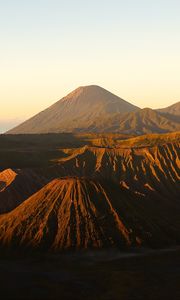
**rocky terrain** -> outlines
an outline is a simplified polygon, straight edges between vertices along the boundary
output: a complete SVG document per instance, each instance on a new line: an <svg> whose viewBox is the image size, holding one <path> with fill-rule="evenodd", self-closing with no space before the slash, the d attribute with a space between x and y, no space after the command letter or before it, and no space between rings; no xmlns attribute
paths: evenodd
<svg viewBox="0 0 180 300"><path fill-rule="evenodd" d="M60 251L70 249L96 249L108 247L126 249L133 247L166 247L178 245L180 240L180 225L179 220L180 208L179 201L180 189L179 185L180 175L180 161L179 150L180 136L178 132L170 134L158 135L148 135L137 137L127 137L115 135L77 135L78 141L74 148L64 148L68 140L63 136L65 142L61 141L61 147L57 149L57 134L51 142L52 151L55 147L57 154L51 158L51 163L39 167L15 169L6 169L0 173L0 244L2 249L14 249L25 248L54 251ZM23 151L27 151L27 137L20 137L24 139ZM11 136L8 141L4 140L6 145L10 143ZM41 142L38 140L37 152ZM41 140L48 140L48 135ZM12 145L14 142L14 136L12 136ZM77 146L81 142L82 146Z"/></svg>
<svg viewBox="0 0 180 300"><path fill-rule="evenodd" d="M33 170L24 170L16 169L18 170L8 169L3 170L5 171L0 172L0 214L10 211L20 204L31 195L40 189L47 181L45 177L37 175Z"/></svg>

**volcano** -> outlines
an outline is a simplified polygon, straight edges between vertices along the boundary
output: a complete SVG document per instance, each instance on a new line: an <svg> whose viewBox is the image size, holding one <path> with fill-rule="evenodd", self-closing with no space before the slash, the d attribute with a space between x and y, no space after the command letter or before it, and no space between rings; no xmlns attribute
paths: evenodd
<svg viewBox="0 0 180 300"><path fill-rule="evenodd" d="M131 104L106 90L98 86L93 85L89 86L80 87L75 90L50 107L36 115L22 124L7 133L16 134L29 133L70 132L83 130L90 129L91 127L97 119L104 119L117 113L121 113L121 114L134 111L140 108L136 106Z"/></svg>
<svg viewBox="0 0 180 300"><path fill-rule="evenodd" d="M4 171L0 174L1 181L0 204L3 200L7 212L7 196L10 191L20 203L11 203L11 211L0 216L0 242L1 248L25 249L24 248L48 250L57 252L69 249L92 249L114 247L122 249L132 247L163 247L177 245L180 240L179 213L180 215L179 196L180 192L179 185L180 176L179 171L179 133L174 134L157 135L132 138L128 140L116 142L116 147L86 146L76 149L64 150L67 156L56 160L55 165L39 170L39 174L49 176L48 184L42 184L39 175L33 178L32 173L27 172L30 176L28 181L24 170L20 171L8 170ZM18 198L22 194L26 199ZM37 184L42 185L38 190Z"/></svg>
<svg viewBox="0 0 180 300"><path fill-rule="evenodd" d="M150 133L166 133L180 130L179 103L177 103L170 107L158 110L153 110L149 108L140 109L140 108L122 99L106 90L105 89L95 85L91 85L78 88L56 103L8 132L10 134L31 134L54 133L60 133L64 132L69 133L88 133L86 132L93 133L111 133L115 132L123 134L131 134L140 135Z"/></svg>

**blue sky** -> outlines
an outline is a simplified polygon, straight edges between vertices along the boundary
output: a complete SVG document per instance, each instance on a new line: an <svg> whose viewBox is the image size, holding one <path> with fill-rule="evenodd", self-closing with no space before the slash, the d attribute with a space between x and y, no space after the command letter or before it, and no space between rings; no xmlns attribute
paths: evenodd
<svg viewBox="0 0 180 300"><path fill-rule="evenodd" d="M1 69L0 76L1 84L0 95L1 103L0 120L13 119L24 119L47 107L78 86L92 84L100 85L127 100L141 107L164 107L180 100L180 17L180 2L174 0L170 1L164 0L151 1L141 0L134 1L130 0L123 1L119 0L104 1L100 0L85 1L37 0L25 1L19 0L0 1L0 22L1 52L0 59Z"/></svg>

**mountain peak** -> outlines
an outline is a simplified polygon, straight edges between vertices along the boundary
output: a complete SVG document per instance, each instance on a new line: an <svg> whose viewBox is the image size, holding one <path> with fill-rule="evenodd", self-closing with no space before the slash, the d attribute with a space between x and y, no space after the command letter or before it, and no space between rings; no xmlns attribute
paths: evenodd
<svg viewBox="0 0 180 300"><path fill-rule="evenodd" d="M79 86L79 87L75 89L75 91L78 90L83 90L83 91L87 90L91 91L89 90L101 90L109 92L110 91L108 91L102 87L98 85L87 85L85 86Z"/></svg>
<svg viewBox="0 0 180 300"><path fill-rule="evenodd" d="M93 126L97 119L101 120L111 116L117 113L122 113L120 114L131 112L137 110L139 108L115 95L101 87L96 85L91 85L89 86L81 86L73 91L50 107L25 122L14 129L8 132L13 134L24 133L38 133L67 132L86 131Z"/></svg>
<svg viewBox="0 0 180 300"><path fill-rule="evenodd" d="M180 128L179 114L180 116L180 103L177 103L168 108L160 110L154 110L149 107L142 109L126 101L105 89L97 85L88 85L79 87L49 107L10 131L7 133L14 134L31 134L73 132L118 132L130 134L137 134L157 132L165 132L178 131Z"/></svg>
<svg viewBox="0 0 180 300"><path fill-rule="evenodd" d="M80 86L71 92L66 96L61 99L62 100L66 99L64 100L66 100L71 97L77 97L81 95L82 93L87 92L85 93L99 92L100 90L103 91L104 89L104 91L106 90L101 87L96 85L88 85L86 86Z"/></svg>
<svg viewBox="0 0 180 300"><path fill-rule="evenodd" d="M66 96L59 101L69 100L69 98L73 98L73 100L81 96L85 97L84 101L86 101L91 98L91 100L92 102L94 98L97 101L103 100L105 97L106 101L111 100L112 96L113 98L115 97L119 99L119 100L123 100L109 91L100 86L96 85L89 85L85 86L80 86L71 92Z"/></svg>
<svg viewBox="0 0 180 300"><path fill-rule="evenodd" d="M87 85L85 86L80 86L76 89L88 90L87 89L91 90L89 89L97 89L106 90L100 86L96 85Z"/></svg>

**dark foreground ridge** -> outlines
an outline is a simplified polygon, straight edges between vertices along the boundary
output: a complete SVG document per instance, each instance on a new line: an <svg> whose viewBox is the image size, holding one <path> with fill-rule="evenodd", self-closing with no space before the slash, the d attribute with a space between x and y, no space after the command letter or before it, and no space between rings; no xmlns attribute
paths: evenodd
<svg viewBox="0 0 180 300"><path fill-rule="evenodd" d="M167 300L171 299L176 300L180 298L179 284L180 264L180 254L178 249L173 249L168 251L142 252L140 256L132 253L125 255L117 251L97 252L93 252L75 255L47 255L43 257L16 258L0 259L0 269L1 295L3 299L53 300L57 300L61 299L66 300L95 300L93 299L110 300L122 299L125 300L142 300L146 299L150 300L159 299Z"/></svg>

